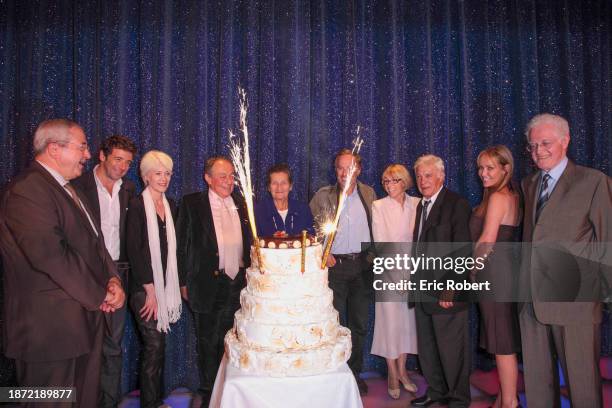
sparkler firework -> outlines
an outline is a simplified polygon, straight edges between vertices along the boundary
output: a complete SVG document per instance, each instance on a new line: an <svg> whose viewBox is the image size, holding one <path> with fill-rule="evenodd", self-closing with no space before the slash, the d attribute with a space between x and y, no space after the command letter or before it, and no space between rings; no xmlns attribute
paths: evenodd
<svg viewBox="0 0 612 408"><path fill-rule="evenodd" d="M363 139L360 136L361 127L357 125L356 138L353 142L352 155L353 155L343 188L340 195L335 215L332 220L329 220L323 223L321 229L324 234L327 235L326 245L323 254L321 266L321 269L325 268L337 230L340 215L343 209L348 194L348 190L351 184L356 169L356 165L354 155L359 153L360 150L363 143Z"/></svg>
<svg viewBox="0 0 612 408"><path fill-rule="evenodd" d="M238 91L240 99L240 114L239 129L243 137L243 141L241 144L236 134L229 130L229 138L230 156L238 178L240 191L241 191L245 199L250 226L252 234L260 271L263 271L263 265L261 257L259 241L255 221L253 199L253 191L251 177L249 146L249 140L247 122L247 114L248 104L245 90L239 87Z"/></svg>

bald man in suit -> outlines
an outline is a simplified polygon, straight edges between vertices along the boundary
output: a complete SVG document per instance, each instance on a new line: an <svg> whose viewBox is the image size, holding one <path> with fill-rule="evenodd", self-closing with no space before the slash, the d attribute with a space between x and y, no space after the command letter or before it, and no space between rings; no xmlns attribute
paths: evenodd
<svg viewBox="0 0 612 408"><path fill-rule="evenodd" d="M566 157L570 138L568 121L558 115L541 114L534 117L527 126L528 149L538 170L523 180L521 185L524 196L523 242L524 246L520 278L521 295L526 302L519 307L527 401L530 408L547 408L560 406L557 360L561 363L573 408L602 407L602 393L598 365L600 346L601 299L605 298L611 281L611 251L608 245L612 237L612 191L611 178L598 171L575 164Z"/></svg>

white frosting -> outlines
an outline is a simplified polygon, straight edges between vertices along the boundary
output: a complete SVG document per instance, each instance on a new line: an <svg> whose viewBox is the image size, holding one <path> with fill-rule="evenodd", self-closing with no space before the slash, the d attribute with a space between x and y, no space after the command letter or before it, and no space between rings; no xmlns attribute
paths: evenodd
<svg viewBox="0 0 612 408"><path fill-rule="evenodd" d="M242 290L240 302L242 308L241 313L244 318L258 321L264 323L289 324L303 324L317 321L322 318L331 317L335 309L333 309L333 294L331 290L321 296L305 297L290 299L277 298L277 299L257 296L250 293L246 290Z"/></svg>
<svg viewBox="0 0 612 408"><path fill-rule="evenodd" d="M235 329L238 337L246 343L251 345L264 347L281 351L285 349L297 349L314 347L322 343L333 342L336 336L339 325L337 311L333 310L332 316L327 318L319 318L316 322L301 324L292 324L264 323L258 320L245 319L240 310L235 314Z"/></svg>
<svg viewBox="0 0 612 408"><path fill-rule="evenodd" d="M351 352L351 340L350 331L346 328L340 326L335 341L312 348L303 350L294 350L288 349L281 352L251 346L240 341L235 335L234 331L230 330L225 337L226 353L231 363L245 372L268 375L273 377L302 376L314 375L335 370L349 359Z"/></svg>
<svg viewBox="0 0 612 408"><path fill-rule="evenodd" d="M316 243L305 248L305 272L301 273L302 248L259 248L263 266L260 271L255 249L251 250L252 267L247 270L247 287L242 291L240 300L242 308L236 313L234 327L225 337L226 352L232 365L248 372L278 376L293 376L312 375L334 370L349 359L351 351L351 339L349 330L339 325L337 312L333 307L333 294L328 285L328 269L321 269L322 248L320 244Z"/></svg>

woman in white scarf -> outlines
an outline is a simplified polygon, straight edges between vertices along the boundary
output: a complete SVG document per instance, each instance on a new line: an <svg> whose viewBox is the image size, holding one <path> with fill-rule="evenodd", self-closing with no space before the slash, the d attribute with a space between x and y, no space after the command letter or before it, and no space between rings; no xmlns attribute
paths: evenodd
<svg viewBox="0 0 612 408"><path fill-rule="evenodd" d="M163 404L161 389L161 375L163 367L165 347L165 335L170 329L170 325L178 320L181 314L181 295L186 293L182 276L179 276L176 257L176 236L174 226L176 215L176 206L173 201L166 198L165 194L171 179L173 163L168 155L159 151L149 151L142 157L140 171L146 187L140 196L131 200L127 215L127 250L131 267L130 274L130 306L135 316L137 325L143 341L142 363L140 375L140 391L141 407L157 407Z"/></svg>

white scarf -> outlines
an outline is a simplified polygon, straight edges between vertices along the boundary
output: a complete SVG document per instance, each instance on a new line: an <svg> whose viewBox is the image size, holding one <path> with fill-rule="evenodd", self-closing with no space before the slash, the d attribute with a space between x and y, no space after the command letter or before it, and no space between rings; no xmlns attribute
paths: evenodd
<svg viewBox="0 0 612 408"><path fill-rule="evenodd" d="M170 323L174 323L180 318L182 305L179 286L178 273L176 254L176 238L173 220L169 204L164 194L162 194L164 208L165 212L166 234L168 250L166 270L166 283L164 288L164 270L162 265L159 234L159 230L155 205L148 187L142 192L147 222L147 228L149 247L151 255L151 262L153 273L153 280L157 302L157 330L161 332L168 332Z"/></svg>

